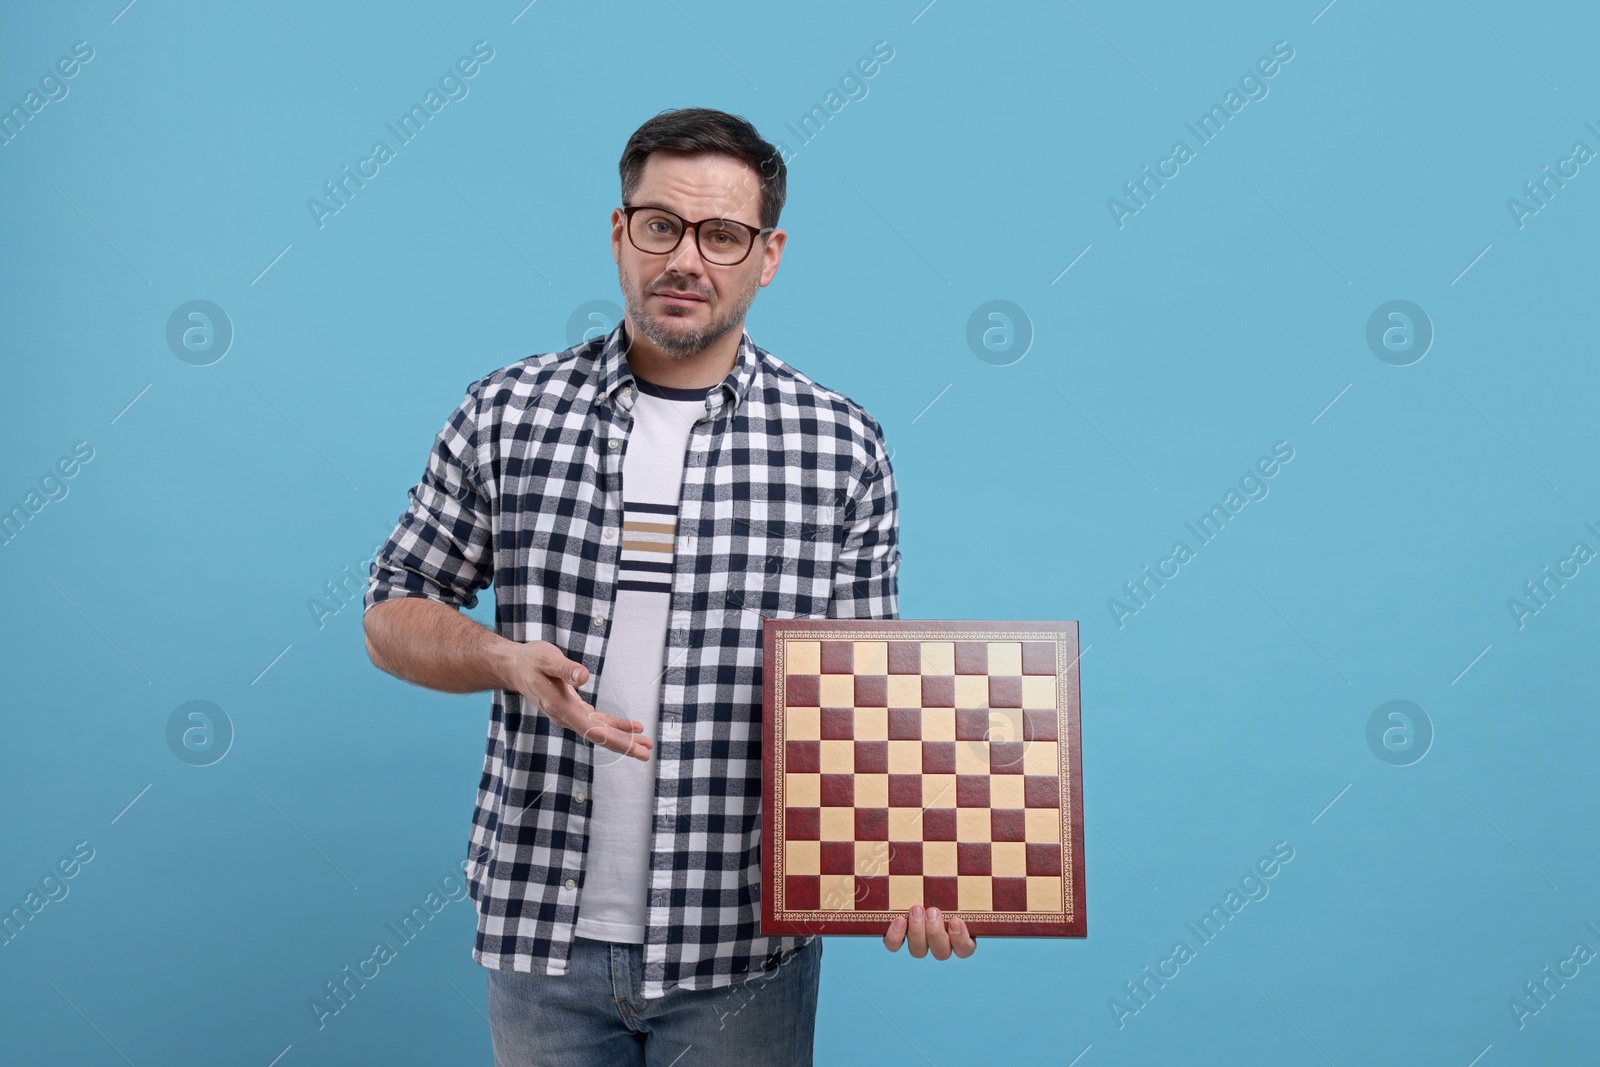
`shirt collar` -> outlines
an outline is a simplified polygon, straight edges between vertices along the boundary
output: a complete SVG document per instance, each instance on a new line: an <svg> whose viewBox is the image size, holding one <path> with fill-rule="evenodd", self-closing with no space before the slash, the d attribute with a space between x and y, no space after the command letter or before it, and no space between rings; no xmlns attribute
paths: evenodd
<svg viewBox="0 0 1600 1067"><path fill-rule="evenodd" d="M627 361L627 322L624 318L607 337L596 359L595 372L596 386L596 403L616 402L625 410L629 410L638 392L635 378ZM725 378L707 393L706 402L708 412L714 414L724 406L735 409L743 399L754 377L759 361L757 350L748 332L743 329L734 367Z"/></svg>

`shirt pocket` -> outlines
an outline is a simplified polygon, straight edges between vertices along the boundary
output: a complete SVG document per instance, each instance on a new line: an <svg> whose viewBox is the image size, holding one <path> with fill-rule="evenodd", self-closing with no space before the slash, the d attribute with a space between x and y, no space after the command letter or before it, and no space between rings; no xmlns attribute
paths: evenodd
<svg viewBox="0 0 1600 1067"><path fill-rule="evenodd" d="M812 508L800 516L758 514L734 519L734 551L731 555L726 604L731 612L750 612L764 618L825 617L830 603L840 535L836 508Z"/></svg>

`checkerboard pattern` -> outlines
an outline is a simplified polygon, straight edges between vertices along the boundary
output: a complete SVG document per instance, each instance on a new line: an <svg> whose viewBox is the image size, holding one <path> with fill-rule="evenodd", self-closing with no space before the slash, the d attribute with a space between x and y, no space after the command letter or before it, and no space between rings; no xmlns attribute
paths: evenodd
<svg viewBox="0 0 1600 1067"><path fill-rule="evenodd" d="M1062 663L1058 640L807 638L792 632L779 641L782 704L773 717L777 812L773 855L782 860L777 911L886 922L917 903L970 917L1061 923L1072 874L1069 773L1064 741L1066 722L1059 696Z"/></svg>

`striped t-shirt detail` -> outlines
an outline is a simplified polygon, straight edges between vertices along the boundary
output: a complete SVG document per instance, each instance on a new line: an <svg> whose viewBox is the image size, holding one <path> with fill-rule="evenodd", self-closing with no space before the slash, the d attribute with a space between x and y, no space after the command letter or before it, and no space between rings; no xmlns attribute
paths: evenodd
<svg viewBox="0 0 1600 1067"><path fill-rule="evenodd" d="M624 500L623 538L616 589L670 595L678 505Z"/></svg>

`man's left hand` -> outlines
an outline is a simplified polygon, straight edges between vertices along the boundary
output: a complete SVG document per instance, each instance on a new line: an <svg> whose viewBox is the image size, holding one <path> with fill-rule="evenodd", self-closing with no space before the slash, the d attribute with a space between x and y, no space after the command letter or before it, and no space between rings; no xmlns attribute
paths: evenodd
<svg viewBox="0 0 1600 1067"><path fill-rule="evenodd" d="M921 959L931 952L936 960L946 960L953 954L959 958L969 958L976 950L976 939L969 934L962 919L952 918L947 925L938 907L925 909L919 905L911 908L906 916L899 916L892 921L883 939L886 948L891 952L897 952L902 944L909 941L911 956Z"/></svg>

